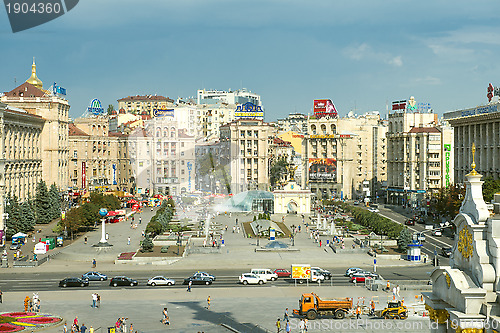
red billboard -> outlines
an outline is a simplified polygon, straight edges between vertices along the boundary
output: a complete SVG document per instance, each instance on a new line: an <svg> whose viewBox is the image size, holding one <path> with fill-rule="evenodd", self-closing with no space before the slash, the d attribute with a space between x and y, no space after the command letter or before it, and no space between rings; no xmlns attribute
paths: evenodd
<svg viewBox="0 0 500 333"><path fill-rule="evenodd" d="M330 99L317 99L319 100L314 100L314 116L317 118L321 118L327 116L334 118L337 118L338 114L336 109L333 103Z"/></svg>
<svg viewBox="0 0 500 333"><path fill-rule="evenodd" d="M328 158L309 158L309 180L331 180L336 181L336 159Z"/></svg>

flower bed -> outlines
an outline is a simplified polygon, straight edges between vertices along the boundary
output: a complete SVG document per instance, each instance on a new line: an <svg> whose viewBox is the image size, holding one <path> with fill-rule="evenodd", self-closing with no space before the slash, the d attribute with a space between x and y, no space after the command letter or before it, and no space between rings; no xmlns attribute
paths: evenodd
<svg viewBox="0 0 500 333"><path fill-rule="evenodd" d="M47 327L56 325L62 323L62 318L48 314L38 314L30 312L13 312L9 313L4 313L0 314L0 332L18 332L27 329L32 331Z"/></svg>
<svg viewBox="0 0 500 333"><path fill-rule="evenodd" d="M132 260L134 255L137 253L135 252L124 252L123 254L122 252L118 258L118 260Z"/></svg>

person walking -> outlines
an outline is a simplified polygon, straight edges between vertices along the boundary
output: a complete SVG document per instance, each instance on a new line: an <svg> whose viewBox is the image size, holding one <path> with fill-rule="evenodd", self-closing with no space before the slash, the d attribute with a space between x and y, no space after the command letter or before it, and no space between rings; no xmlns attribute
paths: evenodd
<svg viewBox="0 0 500 333"><path fill-rule="evenodd" d="M94 328L91 326L90 325L89 332L90 333L94 333Z"/></svg>
<svg viewBox="0 0 500 333"><path fill-rule="evenodd" d="M84 239L84 244L87 244L87 236L85 236Z"/></svg>
<svg viewBox="0 0 500 333"><path fill-rule="evenodd" d="M207 301L207 309L210 309L211 298L212 297L208 296Z"/></svg>
<svg viewBox="0 0 500 333"><path fill-rule="evenodd" d="M397 299L396 298L397 293L397 289L396 286L394 286L392 291L393 293L393 300Z"/></svg>
<svg viewBox="0 0 500 333"><path fill-rule="evenodd" d="M63 328L63 333L67 333L67 325L65 321Z"/></svg>
<svg viewBox="0 0 500 333"><path fill-rule="evenodd" d="M286 308L284 314L283 322L284 321L288 321L289 319L288 308Z"/></svg>
<svg viewBox="0 0 500 333"><path fill-rule="evenodd" d="M139 217L139 224L143 223L142 222L142 217Z"/></svg>
<svg viewBox="0 0 500 333"><path fill-rule="evenodd" d="M319 247L322 247L322 241L320 238L319 243Z"/></svg>
<svg viewBox="0 0 500 333"><path fill-rule="evenodd" d="M92 293L92 308L96 308L97 299L97 295L96 293Z"/></svg>
<svg viewBox="0 0 500 333"><path fill-rule="evenodd" d="M100 295L96 293L97 301L97 307L100 308L101 300L101 299Z"/></svg>
<svg viewBox="0 0 500 333"><path fill-rule="evenodd" d="M299 329L300 333L304 333L305 331L305 325L304 320L302 317L301 319L298 326L299 326Z"/></svg>
<svg viewBox="0 0 500 333"><path fill-rule="evenodd" d="M390 283L388 279L386 286L386 291L390 291L391 290L390 287Z"/></svg>
<svg viewBox="0 0 500 333"><path fill-rule="evenodd" d="M370 315L373 316L375 315L375 304L373 300L371 300L370 303L371 310L370 311Z"/></svg>
<svg viewBox="0 0 500 333"><path fill-rule="evenodd" d="M286 326L285 331L286 333L290 333L291 331L290 323L288 319L286 322Z"/></svg>
<svg viewBox="0 0 500 333"><path fill-rule="evenodd" d="M188 283L187 291L190 292L191 292L192 281L191 279Z"/></svg>
<svg viewBox="0 0 500 333"><path fill-rule="evenodd" d="M170 323L169 319L168 312L167 308L165 307L162 312L163 316L163 318L162 323L166 325L169 325Z"/></svg>
<svg viewBox="0 0 500 333"><path fill-rule="evenodd" d="M87 328L83 322L82 325L80 328L80 333L86 333Z"/></svg>
<svg viewBox="0 0 500 333"><path fill-rule="evenodd" d="M360 319L361 311L361 309L359 305L358 305L356 309L356 319Z"/></svg>
<svg viewBox="0 0 500 333"><path fill-rule="evenodd" d="M2 298L3 294L1 290L0 291L0 303L3 303L3 299Z"/></svg>
<svg viewBox="0 0 500 333"><path fill-rule="evenodd" d="M398 284L396 287L396 293L398 298L400 298L400 287Z"/></svg>
<svg viewBox="0 0 500 333"><path fill-rule="evenodd" d="M281 329L281 323L280 318L277 318L276 324L275 324L277 329L277 333L280 333Z"/></svg>
<svg viewBox="0 0 500 333"><path fill-rule="evenodd" d="M127 240L127 245L130 245L131 240L130 235Z"/></svg>
<svg viewBox="0 0 500 333"><path fill-rule="evenodd" d="M92 268L96 268L96 259L94 258L92 262Z"/></svg>

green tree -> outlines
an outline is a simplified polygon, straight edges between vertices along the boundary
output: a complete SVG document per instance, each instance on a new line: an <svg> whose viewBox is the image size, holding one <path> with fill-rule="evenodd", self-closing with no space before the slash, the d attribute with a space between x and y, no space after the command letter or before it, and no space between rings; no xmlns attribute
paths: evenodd
<svg viewBox="0 0 500 333"><path fill-rule="evenodd" d="M114 107L112 104L109 104L107 108L107 114L110 115L112 114L112 110L113 112L115 108Z"/></svg>
<svg viewBox="0 0 500 333"><path fill-rule="evenodd" d="M66 231L70 236L72 240L74 235L83 225L87 224L86 223L86 219L82 211L82 207L78 207L67 212L64 220L61 219L58 225L60 226L61 231Z"/></svg>
<svg viewBox="0 0 500 333"><path fill-rule="evenodd" d="M61 197L59 191L54 183L50 187L48 195L49 195L50 207L51 207L50 212L51 221L52 220L58 218L61 216Z"/></svg>
<svg viewBox="0 0 500 333"><path fill-rule="evenodd" d="M401 231L397 240L398 248L401 251L406 251L408 247L408 243L409 245L412 241L412 235L408 228L406 227L404 227Z"/></svg>
<svg viewBox="0 0 500 333"><path fill-rule="evenodd" d="M496 179L492 177L488 177L484 179L483 190L483 196L485 201L487 202L491 202L494 198L494 194L499 193L500 191L500 180Z"/></svg>
<svg viewBox="0 0 500 333"><path fill-rule="evenodd" d="M20 208L20 230L21 232L26 233L34 230L35 222L35 216L34 212L33 207L29 199L28 199L20 205L19 210Z"/></svg>
<svg viewBox="0 0 500 333"><path fill-rule="evenodd" d="M9 193L6 198L7 205L5 211L8 215L6 222L7 231L6 232L6 238L11 239L13 235L19 232L23 229L22 226L21 215L19 203L17 198L15 195L11 197Z"/></svg>
<svg viewBox="0 0 500 333"><path fill-rule="evenodd" d="M269 171L269 178L271 186L273 187L283 180L283 177L289 173L288 168L288 164L286 160L284 159L279 159L275 161L274 161Z"/></svg>
<svg viewBox="0 0 500 333"><path fill-rule="evenodd" d="M51 212L51 204L49 195L47 187L45 182L42 179L37 185L36 191L35 202L35 208L36 224L46 224L50 223L52 219Z"/></svg>
<svg viewBox="0 0 500 333"><path fill-rule="evenodd" d="M141 243L141 252L152 252L154 247L154 245L152 240L147 234L145 238Z"/></svg>

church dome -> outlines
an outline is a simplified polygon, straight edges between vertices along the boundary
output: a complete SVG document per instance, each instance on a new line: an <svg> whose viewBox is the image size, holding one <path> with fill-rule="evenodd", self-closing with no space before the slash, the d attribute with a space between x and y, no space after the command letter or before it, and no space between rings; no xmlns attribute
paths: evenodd
<svg viewBox="0 0 500 333"><path fill-rule="evenodd" d="M35 59L33 59L32 69L32 73L30 77L26 82L31 84L40 89L42 89L43 85L43 82L37 77L36 72L36 68Z"/></svg>

